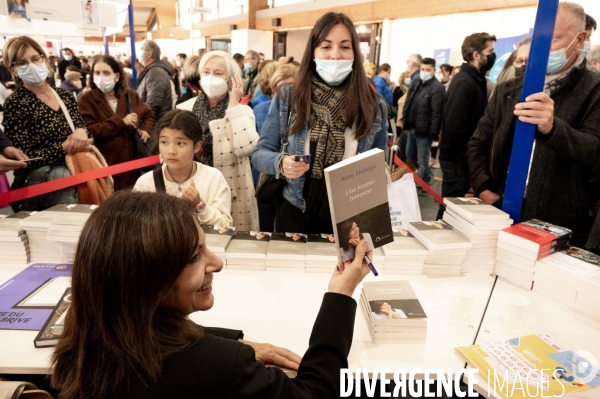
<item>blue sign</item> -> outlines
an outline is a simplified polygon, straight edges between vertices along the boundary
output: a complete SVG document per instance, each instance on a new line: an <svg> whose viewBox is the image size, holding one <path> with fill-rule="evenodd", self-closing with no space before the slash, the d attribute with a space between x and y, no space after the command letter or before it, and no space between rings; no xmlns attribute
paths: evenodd
<svg viewBox="0 0 600 399"><path fill-rule="evenodd" d="M433 57L436 62L436 67L439 67L438 68L443 64L448 64L450 59L450 49L439 49L434 51L434 55Z"/></svg>
<svg viewBox="0 0 600 399"><path fill-rule="evenodd" d="M497 58L495 63L490 73L489 79L494 82L496 82L507 60L515 49L517 48L518 43L527 38L531 36L531 30L530 33L512 37L506 38L501 38L496 41L494 45L495 51Z"/></svg>

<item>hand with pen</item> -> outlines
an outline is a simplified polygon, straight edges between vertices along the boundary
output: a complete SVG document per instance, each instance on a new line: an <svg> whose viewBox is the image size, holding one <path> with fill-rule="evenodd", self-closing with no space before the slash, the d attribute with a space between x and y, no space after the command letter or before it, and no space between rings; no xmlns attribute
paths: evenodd
<svg viewBox="0 0 600 399"><path fill-rule="evenodd" d="M355 247L355 257L353 261L340 262L339 261L329 283L328 292L337 293L349 296L351 296L358 285L371 270L368 265L364 262L363 258L365 257L367 246L367 242L363 240Z"/></svg>

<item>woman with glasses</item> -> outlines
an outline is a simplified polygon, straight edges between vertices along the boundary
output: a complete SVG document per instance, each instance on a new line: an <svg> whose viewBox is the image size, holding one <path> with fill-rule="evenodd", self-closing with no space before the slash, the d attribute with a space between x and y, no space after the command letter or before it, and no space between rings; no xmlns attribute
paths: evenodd
<svg viewBox="0 0 600 399"><path fill-rule="evenodd" d="M180 104L178 108L194 112L201 124L203 136L201 162L206 165L219 169L230 186L232 199L231 212L234 226L243 231L254 231L259 229L258 209L254 193L254 188L249 158L256 146L259 137L256 129L255 118L252 110L249 106L240 104L244 87L240 68L231 55L223 51L210 51L203 56L198 66L202 91L198 96Z"/></svg>
<svg viewBox="0 0 600 399"><path fill-rule="evenodd" d="M48 173L48 168L42 170L41 167L48 166L53 169L54 179L69 174L65 166L65 155L88 150L93 142L80 115L75 99L71 93L62 89L50 87L47 83L49 69L45 52L36 41L26 36L11 38L3 48L3 60L15 79L17 90L5 101L3 123L6 135L12 142L15 147L19 148L30 158L40 158L28 163L28 168L15 171L15 179L10 189L15 189L44 178L41 174ZM51 204L44 200L44 205L32 200L12 205L14 210L39 210L40 206L44 208L60 203L76 201L76 188L62 190L63 195L54 195Z"/></svg>

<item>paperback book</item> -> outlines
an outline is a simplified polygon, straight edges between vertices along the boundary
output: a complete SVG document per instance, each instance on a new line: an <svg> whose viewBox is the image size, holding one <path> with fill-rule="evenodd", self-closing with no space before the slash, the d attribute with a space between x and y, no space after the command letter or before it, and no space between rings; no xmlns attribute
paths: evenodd
<svg viewBox="0 0 600 399"><path fill-rule="evenodd" d="M207 247L213 252L217 254L223 254L231 241L236 231L236 228L231 226L229 227L223 227L216 225L201 225L204 232Z"/></svg>
<svg viewBox="0 0 600 399"><path fill-rule="evenodd" d="M288 271L301 269L304 270L306 263L306 254L307 238L306 234L287 232L289 233L272 233L267 252L266 263L267 269L276 267L278 271Z"/></svg>
<svg viewBox="0 0 600 399"><path fill-rule="evenodd" d="M34 340L34 344L36 348L48 347L57 345L59 339L63 334L65 321L68 310L71 303L71 289L70 287L65 290L56 306L48 318L46 322Z"/></svg>

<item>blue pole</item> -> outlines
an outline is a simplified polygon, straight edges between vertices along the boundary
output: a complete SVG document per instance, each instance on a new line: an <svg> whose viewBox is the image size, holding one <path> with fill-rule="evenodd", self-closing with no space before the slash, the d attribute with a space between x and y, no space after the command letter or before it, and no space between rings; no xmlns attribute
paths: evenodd
<svg viewBox="0 0 600 399"><path fill-rule="evenodd" d="M106 35L106 27L102 27L103 40L104 46L104 51L105 55L109 55L109 48L108 39Z"/></svg>
<svg viewBox="0 0 600 399"><path fill-rule="evenodd" d="M129 20L130 40L131 49L132 79L134 90L137 86L137 71L135 67L136 63L135 39L135 35L133 13L133 0L130 0L130 3L128 7Z"/></svg>
<svg viewBox="0 0 600 399"><path fill-rule="evenodd" d="M530 53L526 69L524 84L520 101L524 102L528 96L543 91L548 60L551 47L552 38L558 7L559 0L539 0ZM521 219L521 210L524 196L536 129L536 125L523 122L517 119L516 127L503 202L503 208L517 224Z"/></svg>

